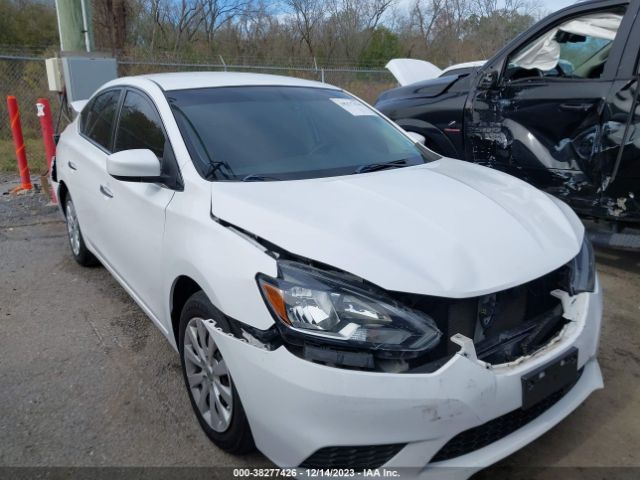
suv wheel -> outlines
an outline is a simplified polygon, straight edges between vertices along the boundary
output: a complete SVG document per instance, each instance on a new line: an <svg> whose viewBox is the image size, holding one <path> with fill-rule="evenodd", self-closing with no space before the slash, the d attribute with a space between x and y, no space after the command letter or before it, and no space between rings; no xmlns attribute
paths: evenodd
<svg viewBox="0 0 640 480"><path fill-rule="evenodd" d="M199 423L209 438L220 448L231 453L247 453L255 448L249 425L237 391L233 383L228 366L213 338L205 327L205 320L214 319L219 327L229 332L229 326L225 319L211 303L203 292L197 292L189 298L184 307L180 319L179 346L183 375L191 403Z"/></svg>

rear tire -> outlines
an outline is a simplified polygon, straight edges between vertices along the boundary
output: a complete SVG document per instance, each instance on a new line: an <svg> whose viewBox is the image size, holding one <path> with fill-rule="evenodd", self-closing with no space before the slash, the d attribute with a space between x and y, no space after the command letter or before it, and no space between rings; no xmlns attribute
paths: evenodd
<svg viewBox="0 0 640 480"><path fill-rule="evenodd" d="M179 333L179 347L183 376L192 407L200 425L210 440L220 448L232 454L244 454L254 450L255 446L246 415L224 359L214 340L206 329L203 322L209 319L214 319L218 327L229 333L229 325L225 318L211 303L203 291L199 291L192 295L187 301L181 313Z"/></svg>
<svg viewBox="0 0 640 480"><path fill-rule="evenodd" d="M71 198L70 194L67 194L65 202L65 214L67 229L69 243L72 255L75 261L79 264L86 267L98 265L99 263L97 259L87 248L82 235L75 207Z"/></svg>

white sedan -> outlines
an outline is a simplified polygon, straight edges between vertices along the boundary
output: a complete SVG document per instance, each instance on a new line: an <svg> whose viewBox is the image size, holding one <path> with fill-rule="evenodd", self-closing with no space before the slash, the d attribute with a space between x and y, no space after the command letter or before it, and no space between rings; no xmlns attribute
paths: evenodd
<svg viewBox="0 0 640 480"><path fill-rule="evenodd" d="M53 175L66 219L72 255L81 266L99 262L110 271L179 352L185 382L197 420L208 437L221 449L240 454L256 447L278 466L309 468L410 468L413 476L443 475L443 466L451 477L463 477L514 452L557 424L603 384L596 357L603 306L591 248L578 219L566 205L511 176L470 163L439 157L369 106L339 88L315 82L276 76L229 73L176 73L123 78L108 83L96 92L61 136Z"/></svg>

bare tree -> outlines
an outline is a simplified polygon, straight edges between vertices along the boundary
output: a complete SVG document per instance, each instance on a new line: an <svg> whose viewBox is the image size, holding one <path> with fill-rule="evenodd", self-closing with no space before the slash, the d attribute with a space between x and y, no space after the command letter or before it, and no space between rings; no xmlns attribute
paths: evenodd
<svg viewBox="0 0 640 480"><path fill-rule="evenodd" d="M157 41L158 31L165 39L167 34L165 27L167 23L167 9L162 0L150 0L147 8L149 13L149 18L147 23L151 23L150 27L151 31L149 34L149 47L150 51L154 51Z"/></svg>
<svg viewBox="0 0 640 480"><path fill-rule="evenodd" d="M432 31L436 21L442 10L443 4L443 0L416 0L411 11L420 35L424 40L426 42L430 42L432 35Z"/></svg>
<svg viewBox="0 0 640 480"><path fill-rule="evenodd" d="M236 0L201 0L204 29L205 37L208 44L212 44L216 32L222 27L232 21L247 10L250 5L250 1Z"/></svg>
<svg viewBox="0 0 640 480"><path fill-rule="evenodd" d="M535 0L411 0L409 8L395 3L399 0L282 0L277 4L270 0L94 0L96 13L96 39L101 47L117 52L124 48L138 54L165 51L172 55L220 54L226 57L247 56L275 63L286 61L308 63L316 57L318 64L326 63L370 61L373 50L377 62L384 61L385 55L395 56L399 50L404 55L426 59L442 67L458 62L487 58L510 38L530 25L539 10Z"/></svg>
<svg viewBox="0 0 640 480"><path fill-rule="evenodd" d="M497 14L506 15L514 15L514 14L535 16L540 9L541 6L539 1L535 0L504 0L500 2L497 0L474 0L473 6L473 10L477 15L485 17L490 17Z"/></svg>
<svg viewBox="0 0 640 480"><path fill-rule="evenodd" d="M171 18L174 29L174 52L177 52L182 43L183 39L189 41L194 37L198 30L204 19L202 14L203 10L203 6L201 0L180 0L173 5Z"/></svg>
<svg viewBox="0 0 640 480"><path fill-rule="evenodd" d="M332 21L335 25L337 37L342 46L345 57L351 61L357 60L362 52L368 45L375 29L380 23L385 14L396 0L329 0Z"/></svg>
<svg viewBox="0 0 640 480"><path fill-rule="evenodd" d="M317 33L326 15L326 2L323 0L285 0L286 5L291 8L295 27L300 35L302 40L306 45L311 56L316 57L315 44Z"/></svg>
<svg viewBox="0 0 640 480"><path fill-rule="evenodd" d="M475 0L473 7L473 21L467 22L467 36L470 41L475 41L480 58L487 58L511 38L531 24L540 10L540 4L535 0L504 0L500 3L496 0Z"/></svg>
<svg viewBox="0 0 640 480"><path fill-rule="evenodd" d="M130 8L125 0L95 0L94 5L94 24L96 32L96 39L101 48L105 48L109 50L114 54L121 51L125 48L127 37L127 30Z"/></svg>

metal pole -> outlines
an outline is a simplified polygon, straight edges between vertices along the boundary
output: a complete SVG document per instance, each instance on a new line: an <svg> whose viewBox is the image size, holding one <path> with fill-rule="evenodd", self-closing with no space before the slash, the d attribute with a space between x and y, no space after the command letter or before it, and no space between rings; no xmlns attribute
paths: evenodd
<svg viewBox="0 0 640 480"><path fill-rule="evenodd" d="M82 16L83 24L83 31L85 43L85 47L87 52L91 52L92 48L92 42L90 38L89 26L87 9L86 0L80 0Z"/></svg>
<svg viewBox="0 0 640 480"><path fill-rule="evenodd" d="M61 51L76 52L84 51L89 52L93 50L93 37L90 5L84 0L55 0Z"/></svg>

